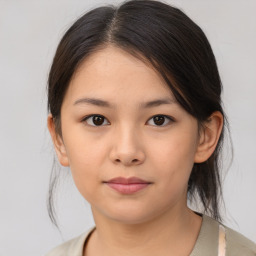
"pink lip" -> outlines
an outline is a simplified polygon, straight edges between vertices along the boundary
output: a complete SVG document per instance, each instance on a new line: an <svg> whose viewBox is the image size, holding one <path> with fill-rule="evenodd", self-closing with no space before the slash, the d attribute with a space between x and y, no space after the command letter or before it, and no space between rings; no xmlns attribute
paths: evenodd
<svg viewBox="0 0 256 256"><path fill-rule="evenodd" d="M145 188L152 183L138 178L136 177L125 178L123 177L118 177L105 182L103 183L105 183L113 189L123 194L132 194Z"/></svg>

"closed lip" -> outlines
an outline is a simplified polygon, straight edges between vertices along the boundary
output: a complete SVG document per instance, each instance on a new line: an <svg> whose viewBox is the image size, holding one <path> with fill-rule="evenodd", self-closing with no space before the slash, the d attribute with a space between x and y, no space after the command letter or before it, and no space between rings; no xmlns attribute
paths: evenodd
<svg viewBox="0 0 256 256"><path fill-rule="evenodd" d="M150 184L153 182L146 181L137 177L131 177L127 178L123 177L118 177L111 179L103 183L107 183L122 184Z"/></svg>

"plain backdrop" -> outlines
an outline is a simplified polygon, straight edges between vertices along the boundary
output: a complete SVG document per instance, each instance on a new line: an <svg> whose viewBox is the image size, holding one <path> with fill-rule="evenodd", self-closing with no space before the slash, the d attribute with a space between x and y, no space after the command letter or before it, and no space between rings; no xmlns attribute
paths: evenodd
<svg viewBox="0 0 256 256"><path fill-rule="evenodd" d="M0 256L29 256L42 255L58 244L79 234L90 228L93 224L90 207L79 194L74 186L68 169L63 169L63 178L59 187L58 208L58 216L61 233L52 225L47 214L46 201L48 184L54 153L51 141L46 126L47 111L46 106L46 91L47 77L52 59L58 43L61 37L68 27L84 12L105 3L120 3L121 1L58 0L52 1L48 0L0 0L0 187ZM226 204L225 224L245 235L256 242L256 146L256 25L256 1L245 0L224 0L220 1L204 0L171 0L166 2L179 7L203 29L212 45L218 64L224 88L223 100L225 109L229 119L234 147L234 159L224 182L224 196ZM229 154L225 154L225 166L228 165Z"/></svg>

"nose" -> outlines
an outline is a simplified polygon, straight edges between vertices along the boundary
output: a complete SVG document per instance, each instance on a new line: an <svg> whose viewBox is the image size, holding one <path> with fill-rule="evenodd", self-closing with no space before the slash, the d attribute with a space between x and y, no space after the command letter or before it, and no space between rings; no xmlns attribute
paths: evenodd
<svg viewBox="0 0 256 256"><path fill-rule="evenodd" d="M145 161L145 153L142 146L142 143L138 135L135 130L128 127L124 127L123 129L119 129L119 131L116 131L112 141L113 142L111 151L110 152L110 158L113 163L118 164L122 164L126 166L140 165L141 164Z"/></svg>

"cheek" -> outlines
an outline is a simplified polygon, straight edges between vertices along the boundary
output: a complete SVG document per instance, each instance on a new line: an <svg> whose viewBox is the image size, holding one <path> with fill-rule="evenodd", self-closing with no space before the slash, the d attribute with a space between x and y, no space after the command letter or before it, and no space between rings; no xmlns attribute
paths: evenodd
<svg viewBox="0 0 256 256"><path fill-rule="evenodd" d="M86 137L84 132L79 131L79 129L71 129L65 134L63 131L63 136L65 143L66 152L69 160L69 164L74 181L77 188L85 199L89 199L94 189L101 181L99 176L104 157L104 148L102 147L102 143L100 143L87 136Z"/></svg>
<svg viewBox="0 0 256 256"><path fill-rule="evenodd" d="M74 170L87 169L93 164L100 163L100 158L103 152L103 147L104 145L100 139L100 136L96 136L86 131L82 124L73 123L67 120L63 125L64 129L63 130L63 136L66 150L70 165Z"/></svg>
<svg viewBox="0 0 256 256"><path fill-rule="evenodd" d="M191 134L177 134L168 140L161 144L156 144L152 153L152 157L154 156L155 161L154 166L158 173L157 179L164 181L163 186L166 190L166 186L172 193L177 187L186 187L194 162L194 158L196 150L196 139Z"/></svg>
<svg viewBox="0 0 256 256"><path fill-rule="evenodd" d="M154 147L153 145L152 148L152 156L154 155L157 160L163 164L161 165L171 166L175 167L176 166L182 166L190 163L190 165L194 162L194 158L196 151L196 139L194 135L192 134L180 133L177 133L173 134L168 139L168 137L161 141L155 141Z"/></svg>

